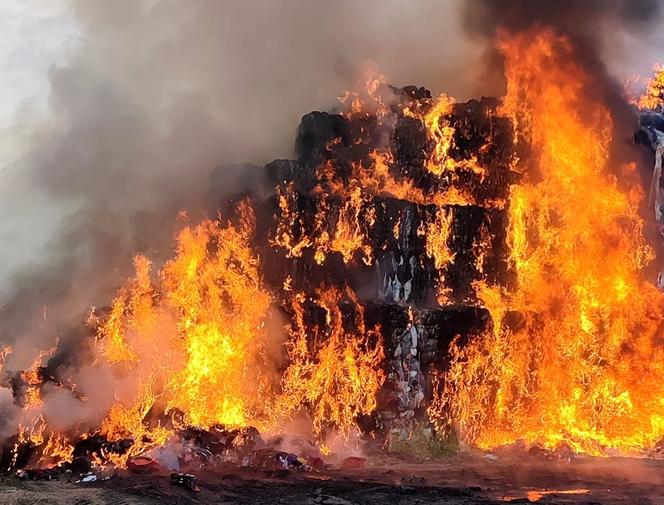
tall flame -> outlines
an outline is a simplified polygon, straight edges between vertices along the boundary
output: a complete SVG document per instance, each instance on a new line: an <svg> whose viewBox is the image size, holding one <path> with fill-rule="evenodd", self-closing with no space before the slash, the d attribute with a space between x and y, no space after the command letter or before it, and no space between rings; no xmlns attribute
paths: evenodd
<svg viewBox="0 0 664 505"><path fill-rule="evenodd" d="M452 347L452 361L442 393L429 411L438 423L452 419L464 440L485 449L522 440L552 449L564 445L587 454L640 453L654 446L664 435L664 340L660 329L664 314L661 294L639 274L653 256L642 235L643 224L637 213L639 191L622 188L610 166L608 149L612 128L610 111L591 93L592 79L577 62L571 42L549 30L502 36L498 45L505 58L508 91L502 112L512 118L518 137L527 141L533 149L531 158L519 164L525 181L513 189L510 204L509 245L517 283L508 292L482 282L477 285L478 296L493 318L492 330L463 347L457 340Z"/></svg>
<svg viewBox="0 0 664 505"><path fill-rule="evenodd" d="M324 310L325 322L318 328L310 329L305 321L304 312L305 297L301 294L296 295L292 303L295 317L289 348L290 365L283 378L283 393L277 405L277 413L288 416L306 406L311 413L314 433L321 434L325 428L337 428L342 434L350 431L357 416L370 414L376 407L376 395L384 380L384 374L381 367L384 354L378 330L369 330L365 326L363 310L354 293L348 288L344 290L334 288L318 292L315 302ZM350 326L342 311L344 302L352 312Z"/></svg>
<svg viewBox="0 0 664 505"><path fill-rule="evenodd" d="M104 357L123 375L128 374L134 378L134 394L119 400L111 409L102 427L102 433L112 440L123 438L163 440L168 435L160 428L149 430L143 427L150 409L157 404L163 405L166 411L180 411L184 422L206 427L219 423L235 426L258 422L264 400L257 393L265 378L261 376L261 363L264 340L263 328L271 297L261 285L258 270L258 260L247 242L252 234L253 216L251 208L245 204L241 207L242 221L240 227L207 220L194 227L186 227L178 234L176 256L162 267L157 284L151 282L149 261L141 257L136 258L136 276L127 288L120 291L106 323L100 330L100 347Z"/></svg>

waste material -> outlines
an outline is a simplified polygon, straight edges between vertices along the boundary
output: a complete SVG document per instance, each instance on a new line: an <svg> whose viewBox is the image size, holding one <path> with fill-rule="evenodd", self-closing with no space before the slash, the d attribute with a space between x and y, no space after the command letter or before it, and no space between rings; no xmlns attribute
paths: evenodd
<svg viewBox="0 0 664 505"><path fill-rule="evenodd" d="M170 478L171 484L176 486L183 487L191 491L196 493L201 491L200 487L196 483L196 478L193 474L177 473L171 473Z"/></svg>
<svg viewBox="0 0 664 505"><path fill-rule="evenodd" d="M127 468L131 471L137 473L147 473L154 472L159 470L159 466L158 462L154 459L150 457L146 456L139 456L129 460L127 464Z"/></svg>

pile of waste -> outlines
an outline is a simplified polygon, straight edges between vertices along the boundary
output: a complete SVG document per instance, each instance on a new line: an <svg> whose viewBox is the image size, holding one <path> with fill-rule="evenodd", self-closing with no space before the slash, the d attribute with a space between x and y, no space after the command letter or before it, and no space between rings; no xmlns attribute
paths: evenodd
<svg viewBox="0 0 664 505"><path fill-rule="evenodd" d="M139 455L123 458L130 453L134 440L110 442L97 434L81 440L76 444L71 461L47 468L33 468L29 465L31 449L29 445L22 446L22 451L16 452L13 461L3 461L3 473L12 473L21 480L50 481L65 478L78 484L86 484L109 479L119 473L150 474L168 477L172 485L183 487L193 492L201 491L196 483L196 472L228 468L242 468L278 474L285 472L316 472L335 469L356 470L364 468L366 458L352 455L343 459L331 458L336 464L330 463L317 445L300 439L294 443L301 447L301 454L296 454L278 449L283 439L279 438L266 442L254 427L228 428L218 424L207 430L194 427L187 427L177 432L166 444L158 446ZM115 464L123 460L123 465ZM3 458L9 453L3 452Z"/></svg>

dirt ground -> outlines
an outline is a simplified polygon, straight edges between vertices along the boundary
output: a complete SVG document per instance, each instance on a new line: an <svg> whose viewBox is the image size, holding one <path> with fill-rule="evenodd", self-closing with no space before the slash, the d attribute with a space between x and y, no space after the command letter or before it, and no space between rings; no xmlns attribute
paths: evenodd
<svg viewBox="0 0 664 505"><path fill-rule="evenodd" d="M460 455L437 461L414 462L392 457L373 458L365 469L352 472L332 471L303 473L284 471L271 472L231 468L197 473L200 494L170 485L168 475L138 475L125 472L113 476L110 480L77 485L64 474L58 481L44 482L22 481L12 476L0 479L0 505L97 505L282 504L286 505L461 504L473 505L507 503L664 505L664 462L651 460L578 458L573 460L549 460L530 456L517 457L473 455Z"/></svg>

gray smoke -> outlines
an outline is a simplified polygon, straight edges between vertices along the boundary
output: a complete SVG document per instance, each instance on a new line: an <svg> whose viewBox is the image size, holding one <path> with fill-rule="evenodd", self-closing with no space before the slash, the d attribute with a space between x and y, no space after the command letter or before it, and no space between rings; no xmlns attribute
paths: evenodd
<svg viewBox="0 0 664 505"><path fill-rule="evenodd" d="M253 182L234 164L248 162L262 164L276 157L291 157L295 129L301 116L313 109L333 109L341 92L355 86L360 71L371 61L396 84L415 82L462 95L473 80L472 72L463 71L479 52L461 36L456 2L421 1L415 6L396 0L320 2L253 0L183 2L179 0L72 0L71 9L82 34L71 57L49 71L51 120L33 131L35 152L2 181L11 197L4 205L2 230L11 229L2 246L5 266L29 261L19 269L0 266L0 342L12 343L15 349L6 366L12 370L26 366L36 352L83 317L88 306L109 304L115 289L130 272L132 254L143 251L158 259L168 255L178 210L187 209L193 221L203 213L210 191L220 202L227 193ZM229 171L215 174L215 188L210 188L210 171L221 164Z"/></svg>

